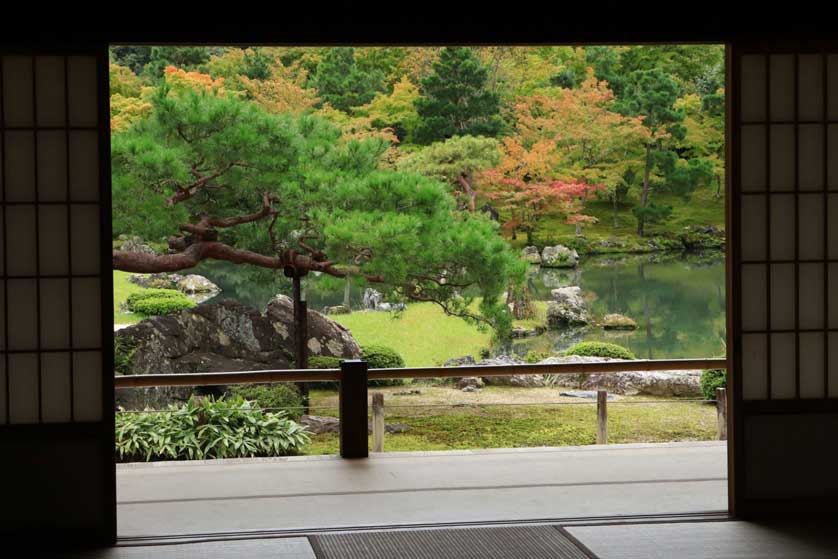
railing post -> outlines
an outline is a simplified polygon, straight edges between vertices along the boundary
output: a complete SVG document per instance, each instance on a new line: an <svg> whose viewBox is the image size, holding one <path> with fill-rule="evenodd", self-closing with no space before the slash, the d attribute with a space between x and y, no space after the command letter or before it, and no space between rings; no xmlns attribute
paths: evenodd
<svg viewBox="0 0 838 559"><path fill-rule="evenodd" d="M596 444L607 444L607 391L603 390L597 390L597 433Z"/></svg>
<svg viewBox="0 0 838 559"><path fill-rule="evenodd" d="M340 457L345 458L363 458L368 457L368 422L367 375L368 365L366 361L358 360L346 360L341 362L341 376L339 396L340 431Z"/></svg>
<svg viewBox="0 0 838 559"><path fill-rule="evenodd" d="M375 392L372 397L373 419L372 424L373 446L373 452L384 452L385 419L384 416L384 394L379 392Z"/></svg>
<svg viewBox="0 0 838 559"><path fill-rule="evenodd" d="M717 419L717 428L718 440L727 440L727 401L725 388L716 388L716 395Z"/></svg>

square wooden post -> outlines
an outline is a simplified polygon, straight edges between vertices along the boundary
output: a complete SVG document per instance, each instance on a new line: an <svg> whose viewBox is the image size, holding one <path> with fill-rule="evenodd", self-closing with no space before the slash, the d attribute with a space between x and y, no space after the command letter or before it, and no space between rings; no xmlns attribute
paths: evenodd
<svg viewBox="0 0 838 559"><path fill-rule="evenodd" d="M345 458L367 458L369 453L368 444L368 408L367 377L368 365L366 361L358 360L346 360L341 362L341 376L339 396L340 431L340 457Z"/></svg>

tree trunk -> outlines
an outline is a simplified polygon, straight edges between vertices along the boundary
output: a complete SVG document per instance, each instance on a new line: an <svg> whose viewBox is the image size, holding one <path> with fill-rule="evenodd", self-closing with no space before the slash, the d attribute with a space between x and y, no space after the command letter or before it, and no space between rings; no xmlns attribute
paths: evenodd
<svg viewBox="0 0 838 559"><path fill-rule="evenodd" d="M350 299L351 289L351 278L347 277L345 280L344 290L343 303L347 310L347 311L351 311Z"/></svg>
<svg viewBox="0 0 838 559"><path fill-rule="evenodd" d="M294 327L295 337L295 369L308 369L307 326L307 306L305 301L302 301L301 280L301 274L295 270L292 272L293 288L293 308L295 328ZM304 414L309 414L310 400L308 383L300 383L299 386L302 399Z"/></svg>
<svg viewBox="0 0 838 559"><path fill-rule="evenodd" d="M463 188L464 193L468 196L468 207L470 213L475 213L476 209L476 193L471 186L470 182L466 176L461 174L458 178L458 181Z"/></svg>
<svg viewBox="0 0 838 559"><path fill-rule="evenodd" d="M640 207L644 209L647 207L649 195L650 183L651 161L651 144L646 144L646 154L644 176ZM638 220L638 235L642 237L645 231L645 217L641 216Z"/></svg>

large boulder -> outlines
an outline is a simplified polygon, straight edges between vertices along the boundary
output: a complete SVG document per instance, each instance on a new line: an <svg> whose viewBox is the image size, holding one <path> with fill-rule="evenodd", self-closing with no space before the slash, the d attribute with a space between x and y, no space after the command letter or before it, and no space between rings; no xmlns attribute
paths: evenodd
<svg viewBox="0 0 838 559"><path fill-rule="evenodd" d="M308 310L307 317L308 336L307 345L310 356L318 356L341 357L349 359L359 358L361 354L361 348L347 328L316 311ZM272 326L287 345L289 351L293 352L293 333L294 329L293 310L293 302L291 298L281 294L274 297L268 304L266 308L266 318L271 322Z"/></svg>
<svg viewBox="0 0 838 559"><path fill-rule="evenodd" d="M525 388L542 387L545 385L543 375L537 374L532 375L514 374L516 375L498 376L489 376L483 377L483 381L488 385L503 386L509 386ZM502 355L496 357L482 360L476 364L479 366L521 365L527 362L510 356Z"/></svg>
<svg viewBox="0 0 838 559"><path fill-rule="evenodd" d="M601 324L604 330L634 330L638 328L637 323L631 318L621 314L615 313L604 315Z"/></svg>
<svg viewBox="0 0 838 559"><path fill-rule="evenodd" d="M547 319L548 327L552 329L562 329L574 326L584 325L590 323L590 317L585 300L582 295L581 288L577 286L569 286L552 290L553 301L548 303L547 314Z"/></svg>
<svg viewBox="0 0 838 559"><path fill-rule="evenodd" d="M203 293L216 293L222 290L215 284L205 277L197 274L190 274L178 280L176 284L178 289L184 293L188 294Z"/></svg>
<svg viewBox="0 0 838 559"><path fill-rule="evenodd" d="M268 306L264 315L254 309L230 300L205 304L170 315L151 318L115 332L116 346L123 353L118 356L122 373L134 375L237 371L291 368L294 354L294 328L292 303L289 297L277 296ZM308 311L309 345L310 354L349 358L359 358L361 348L347 330L319 313ZM188 398L193 391L191 386L118 391L117 403L129 408L156 407ZM222 387L211 389L210 393L223 392Z"/></svg>
<svg viewBox="0 0 838 559"><path fill-rule="evenodd" d="M537 247L533 246L526 246L522 251L521 258L525 261L531 264L541 264L541 255Z"/></svg>
<svg viewBox="0 0 838 559"><path fill-rule="evenodd" d="M121 251L154 255L155 251L139 237L133 236L120 235L119 240L121 241L120 248Z"/></svg>
<svg viewBox="0 0 838 559"><path fill-rule="evenodd" d="M577 251L569 248L563 245L556 245L554 246L547 246L542 250L541 257L541 264L544 267L559 268L573 268L578 265L579 257Z"/></svg>
<svg viewBox="0 0 838 559"><path fill-rule="evenodd" d="M383 295L375 289L370 288L366 288L363 295L363 300L362 304L364 309L369 310L377 310L379 306L383 301Z"/></svg>
<svg viewBox="0 0 838 559"><path fill-rule="evenodd" d="M614 373L575 374L567 375L565 380L559 381L559 385L586 390L605 390L610 393L625 395L646 395L668 397L696 397L701 396L700 381L701 370L679 370L675 371L650 372L646 371L630 371ZM620 361L611 358L590 356L572 356L551 357L539 362L539 364L586 363Z"/></svg>

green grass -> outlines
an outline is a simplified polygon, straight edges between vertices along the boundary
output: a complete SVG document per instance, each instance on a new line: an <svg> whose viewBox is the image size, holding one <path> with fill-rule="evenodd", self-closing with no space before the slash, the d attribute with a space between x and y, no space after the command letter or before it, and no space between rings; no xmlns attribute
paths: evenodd
<svg viewBox="0 0 838 559"><path fill-rule="evenodd" d="M681 233L685 227L693 225L713 225L724 230L725 222L725 197L716 198L712 188L701 188L696 191L688 202L673 194L653 193L651 200L656 204L673 206L672 218L663 223L646 225L646 238L662 235ZM636 233L637 224L631 210L637 203L636 194L617 207L616 217L611 202L604 200L594 200L587 203L583 213L597 218L599 222L584 227L583 234L592 241L616 238L631 242L640 242L641 238ZM545 242L559 242L575 238L575 227L566 223L563 218L555 217L546 219L541 224L540 229L536 234L536 239ZM526 235L520 233L517 239L509 241L516 249L526 245Z"/></svg>
<svg viewBox="0 0 838 559"><path fill-rule="evenodd" d="M555 388L526 389L503 387L487 387L480 393L465 393L449 387L438 387L417 384L412 386L423 391L420 396L394 396L393 392L405 389L397 387L374 389L385 393L385 422L407 424L411 430L402 434L386 434L385 451L411 451L552 446L572 446L594 444L596 439L596 403L579 404L580 400L558 396L559 390ZM716 433L716 411L714 406L692 402L680 402L645 396L623 397L618 401L609 402L609 443L645 443L714 440ZM312 442L302 450L306 454L334 454L338 452L337 434L312 435ZM330 391L312 391L312 405L321 408L313 412L319 415L337 414L335 393ZM538 403L566 401L573 405L538 405ZM643 400L655 402L648 404L621 403ZM396 405L410 405L419 407L386 407ZM443 403L443 407L424 407ZM522 405L491 405L517 403Z"/></svg>
<svg viewBox="0 0 838 559"><path fill-rule="evenodd" d="M349 329L360 345L378 344L390 347L401 353L407 367L437 366L452 358L467 355L478 356L481 349L489 347L491 339L491 332L483 331L459 318L448 316L434 303L412 303L399 315L383 312L360 312L344 315L335 315L330 317Z"/></svg>
<svg viewBox="0 0 838 559"><path fill-rule="evenodd" d="M142 292L145 289L128 281L128 277L133 274L121 271L113 271L114 312L114 324L132 324L138 322L147 317L138 314L121 312L120 307L132 293Z"/></svg>

